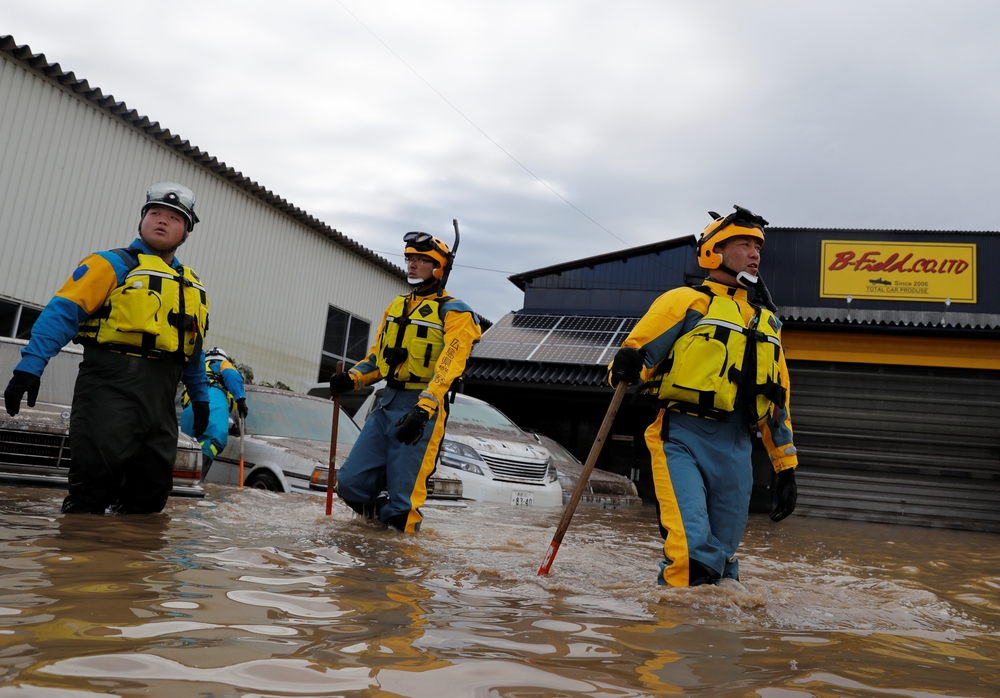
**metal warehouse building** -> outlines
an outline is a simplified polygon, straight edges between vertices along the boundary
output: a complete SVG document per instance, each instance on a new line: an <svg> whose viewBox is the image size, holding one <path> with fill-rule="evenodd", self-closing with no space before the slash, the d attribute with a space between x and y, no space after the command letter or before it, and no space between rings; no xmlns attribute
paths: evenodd
<svg viewBox="0 0 1000 698"><path fill-rule="evenodd" d="M761 272L778 307L792 388L790 406L800 460L798 514L1000 532L1000 290L990 285L986 272L1000 264L1000 233L976 232L768 228ZM609 401L606 367L629 330L661 292L705 277L696 264L694 236L514 275L510 280L525 292L524 309L501 318L476 348L467 374L468 392L493 402L522 425L552 435L585 459ZM652 497L648 455L641 434L654 417L650 406L625 398L599 466L632 477L644 498ZM765 512L770 506L770 466L762 450L754 456L755 486L751 509Z"/></svg>
<svg viewBox="0 0 1000 698"><path fill-rule="evenodd" d="M350 365L362 357L388 300L407 290L404 271L149 119L14 41L9 35L0 39L0 337L28 338L33 320L81 259L96 250L125 246L135 238L139 209L149 184L164 180L182 182L195 191L200 222L177 256L199 273L211 296L209 346L222 346L238 361L252 366L257 381L282 382L299 391L329 372L340 358Z"/></svg>

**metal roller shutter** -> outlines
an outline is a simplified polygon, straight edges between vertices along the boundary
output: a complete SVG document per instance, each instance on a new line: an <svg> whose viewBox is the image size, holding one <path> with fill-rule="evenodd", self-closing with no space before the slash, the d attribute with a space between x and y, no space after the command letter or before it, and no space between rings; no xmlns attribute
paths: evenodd
<svg viewBox="0 0 1000 698"><path fill-rule="evenodd" d="M788 363L792 387L791 410L800 462L798 474L799 498L797 513L834 518L1000 532L1000 372L976 370L797 361Z"/></svg>

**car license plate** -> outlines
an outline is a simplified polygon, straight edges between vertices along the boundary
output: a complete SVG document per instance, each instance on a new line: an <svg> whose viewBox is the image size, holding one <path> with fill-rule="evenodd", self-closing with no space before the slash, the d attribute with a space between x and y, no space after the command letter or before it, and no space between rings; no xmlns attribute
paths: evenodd
<svg viewBox="0 0 1000 698"><path fill-rule="evenodd" d="M511 500L510 502L512 506L517 506L528 507L532 506L532 492L517 491L513 491L511 495Z"/></svg>

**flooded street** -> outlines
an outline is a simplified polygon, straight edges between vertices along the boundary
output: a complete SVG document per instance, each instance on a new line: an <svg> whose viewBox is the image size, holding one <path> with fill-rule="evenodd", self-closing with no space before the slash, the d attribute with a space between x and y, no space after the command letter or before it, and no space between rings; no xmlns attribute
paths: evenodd
<svg viewBox="0 0 1000 698"><path fill-rule="evenodd" d="M325 518L322 498L208 486L206 500L171 499L165 517L67 517L57 513L62 491L3 487L0 508L0 698L51 698L105 694L124 696L620 696L675 695L792 697L819 696L1000 696L1000 536L792 517L779 525L753 514L741 550L742 585L674 590L654 586L661 551L653 510L579 509L547 579L535 576L562 510L521 510L473 503L466 509L425 508L424 531L414 536L372 528L335 501L334 516Z"/></svg>

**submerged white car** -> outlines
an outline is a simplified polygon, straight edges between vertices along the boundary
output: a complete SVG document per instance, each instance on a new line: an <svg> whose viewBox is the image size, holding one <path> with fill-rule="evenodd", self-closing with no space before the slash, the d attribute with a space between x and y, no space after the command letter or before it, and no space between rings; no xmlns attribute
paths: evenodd
<svg viewBox="0 0 1000 698"><path fill-rule="evenodd" d="M12 417L0 409L0 482L33 486L67 487L71 457L69 439L70 406L38 402L34 408L23 406L17 416ZM173 482L171 496L204 497L204 491L200 484L202 457L199 443L179 431L176 457L172 474Z"/></svg>
<svg viewBox="0 0 1000 698"><path fill-rule="evenodd" d="M581 505L591 504L605 508L643 507L643 501L638 495L636 485L624 476L594 468L591 473L579 501ZM552 438L537 432L531 432L551 454L558 473L559 480L563 488L563 503L568 503L577 485L584 466L570 451Z"/></svg>
<svg viewBox="0 0 1000 698"><path fill-rule="evenodd" d="M245 486L279 492L326 493L333 409L334 403L328 400L283 390L247 385L246 390L249 413L245 424L243 482ZM237 427L231 429L226 448L216 458L205 479L209 483L240 485L240 435ZM341 409L338 424L336 467L340 467L346 459L360 432L354 421ZM429 506L440 500L457 500L462 496L461 481L455 476L431 477L428 483Z"/></svg>
<svg viewBox="0 0 1000 698"><path fill-rule="evenodd" d="M449 416L444 437L439 452L437 473L455 473L462 480L463 498L478 501L491 502L523 507L557 507L563 504L562 488L550 453L534 436L523 431L512 421L488 402L459 393L449 408ZM377 388L355 415L360 421L366 419L383 390Z"/></svg>

